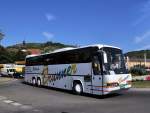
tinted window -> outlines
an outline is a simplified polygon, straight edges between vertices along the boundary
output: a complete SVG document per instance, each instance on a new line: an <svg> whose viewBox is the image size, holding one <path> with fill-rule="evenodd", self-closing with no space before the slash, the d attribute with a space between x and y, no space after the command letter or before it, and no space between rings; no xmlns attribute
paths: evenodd
<svg viewBox="0 0 150 113"><path fill-rule="evenodd" d="M61 52L50 54L43 55L34 57L27 58L26 61L26 65L43 65L58 64L65 64L80 63L87 63L91 62L92 54L92 53L96 51L95 48L82 48L84 49L79 49L67 51L65 52Z"/></svg>
<svg viewBox="0 0 150 113"><path fill-rule="evenodd" d="M43 65L43 60L44 62L43 56L38 56L34 57L31 57L26 59L26 65Z"/></svg>

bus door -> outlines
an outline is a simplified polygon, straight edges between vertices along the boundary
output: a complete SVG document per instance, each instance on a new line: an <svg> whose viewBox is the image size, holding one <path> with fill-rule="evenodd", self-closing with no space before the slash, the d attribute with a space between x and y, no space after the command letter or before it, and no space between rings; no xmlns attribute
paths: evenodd
<svg viewBox="0 0 150 113"><path fill-rule="evenodd" d="M84 85L85 83L84 88L86 93L90 93L91 95L92 91L91 88L92 90L92 73L89 75L84 75Z"/></svg>
<svg viewBox="0 0 150 113"><path fill-rule="evenodd" d="M101 95L102 93L103 88L102 85L102 72L101 68L102 68L100 61L100 59L98 55L94 55L92 61L92 93L94 94Z"/></svg>

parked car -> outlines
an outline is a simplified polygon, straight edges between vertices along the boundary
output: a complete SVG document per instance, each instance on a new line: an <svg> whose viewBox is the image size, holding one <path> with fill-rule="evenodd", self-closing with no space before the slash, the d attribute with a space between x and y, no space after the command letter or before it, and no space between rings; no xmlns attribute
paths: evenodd
<svg viewBox="0 0 150 113"><path fill-rule="evenodd" d="M14 71L13 77L16 78L24 78L23 74L24 75L23 73L15 72Z"/></svg>

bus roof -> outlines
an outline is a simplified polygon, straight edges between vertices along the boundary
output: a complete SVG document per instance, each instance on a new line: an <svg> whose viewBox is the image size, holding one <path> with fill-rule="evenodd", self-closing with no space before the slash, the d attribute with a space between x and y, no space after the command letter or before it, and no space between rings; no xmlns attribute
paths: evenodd
<svg viewBox="0 0 150 113"><path fill-rule="evenodd" d="M80 48L93 47L98 47L100 49L103 47L108 47L112 48L121 49L121 48L113 46L100 44L95 44L91 45L83 46L79 47Z"/></svg>
<svg viewBox="0 0 150 113"><path fill-rule="evenodd" d="M50 53L53 53L65 51L76 49L77 48L69 47L65 47L67 48L63 48L55 50L52 52Z"/></svg>
<svg viewBox="0 0 150 113"><path fill-rule="evenodd" d="M26 58L38 56L42 55L41 54L39 55L27 55Z"/></svg>
<svg viewBox="0 0 150 113"><path fill-rule="evenodd" d="M100 49L103 47L108 47L112 48L121 49L118 47L112 46L100 44L92 44L94 45L90 45L78 47L77 48L69 47L64 48L55 50L52 52L47 53L38 55L29 55L25 57L27 58L32 57L39 56L47 54L55 53L60 52L72 50L76 49L80 49L90 47L98 47Z"/></svg>

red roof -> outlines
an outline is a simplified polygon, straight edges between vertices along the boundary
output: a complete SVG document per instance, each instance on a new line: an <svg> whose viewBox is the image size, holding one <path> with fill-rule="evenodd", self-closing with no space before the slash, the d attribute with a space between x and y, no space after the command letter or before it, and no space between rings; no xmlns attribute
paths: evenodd
<svg viewBox="0 0 150 113"><path fill-rule="evenodd" d="M30 52L31 55L36 55L41 54L41 50L39 49L29 49L26 51Z"/></svg>

